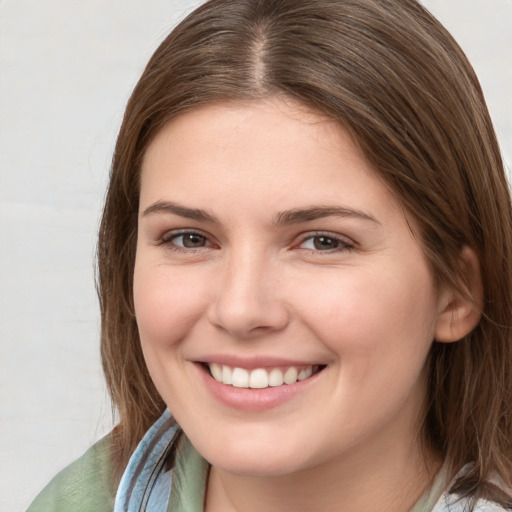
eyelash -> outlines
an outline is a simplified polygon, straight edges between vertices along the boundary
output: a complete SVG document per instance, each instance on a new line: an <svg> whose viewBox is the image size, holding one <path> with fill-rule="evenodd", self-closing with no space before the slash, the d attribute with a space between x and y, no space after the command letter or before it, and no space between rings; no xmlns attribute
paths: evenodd
<svg viewBox="0 0 512 512"><path fill-rule="evenodd" d="M175 231L166 233L161 239L157 245L166 245L171 250L175 252L182 252L187 253L193 251L197 251L214 245L209 241L208 236L199 231L195 230L182 230L180 231ZM176 245L176 241L178 238L188 236L186 235L200 237L205 240L206 245L200 246L195 248L191 247L187 247Z"/></svg>
<svg viewBox="0 0 512 512"><path fill-rule="evenodd" d="M313 233L309 233L301 239L300 243L294 247L311 253L318 254L322 253L326 254L330 254L348 251L349 252L355 249L355 244L340 236L325 232L317 232ZM175 252L184 252L182 253L195 252L215 245L209 241L208 236L197 230L181 230L167 233L159 240L158 245L167 245L169 249ZM176 245L176 240L187 235L199 237L204 240L205 244L198 247L187 247ZM301 247L304 243L311 240L314 244L315 239L323 239L338 245L336 247L325 250Z"/></svg>
<svg viewBox="0 0 512 512"><path fill-rule="evenodd" d="M316 255L321 254L329 255L344 252L349 252L355 249L355 244L340 236L324 232L314 232L303 236L299 244L293 247ZM182 230L180 231L172 231L164 235L158 243L158 245L166 245L172 252L185 253L196 252L215 246L209 240L207 235L198 230ZM177 239L186 237L187 236L196 236L201 238L204 244L197 247L187 247L175 244ZM314 245L316 240L320 240L325 238L325 241L331 242L336 246L325 250L316 248L300 247L310 240Z"/></svg>
<svg viewBox="0 0 512 512"><path fill-rule="evenodd" d="M326 232L317 232L313 233L310 233L303 237L298 248L306 242L310 240L314 242L315 239L325 239L333 242L337 244L335 248L325 250L315 249L302 248L302 250L317 254L321 253L328 254L338 253L347 251L349 252L355 249L355 244L347 240L346 238Z"/></svg>

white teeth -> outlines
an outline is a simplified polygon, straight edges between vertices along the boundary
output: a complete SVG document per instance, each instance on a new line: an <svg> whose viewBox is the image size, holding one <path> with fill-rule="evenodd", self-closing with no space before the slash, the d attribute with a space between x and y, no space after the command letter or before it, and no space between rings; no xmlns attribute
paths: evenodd
<svg viewBox="0 0 512 512"><path fill-rule="evenodd" d="M310 365L310 367L305 368L300 371L297 378L298 378L299 382L308 378L312 375L313 371L313 369Z"/></svg>
<svg viewBox="0 0 512 512"><path fill-rule="evenodd" d="M256 369L251 372L249 382L249 388L255 388L259 389L268 387L269 383L269 376L266 370L262 369Z"/></svg>
<svg viewBox="0 0 512 512"><path fill-rule="evenodd" d="M296 382L297 382L298 372L296 368L295 367L291 367L286 370L283 379L286 384L292 384Z"/></svg>
<svg viewBox="0 0 512 512"><path fill-rule="evenodd" d="M221 382L223 381L222 376L223 378L223 371L221 367L217 364L213 362L210 366L210 370L212 375L216 381Z"/></svg>
<svg viewBox="0 0 512 512"><path fill-rule="evenodd" d="M222 382L229 385L232 384L232 372L231 368L227 366L223 366L222 369Z"/></svg>
<svg viewBox="0 0 512 512"><path fill-rule="evenodd" d="M283 378L283 374L281 370L276 368L276 369L271 370L271 371L268 378L268 382L270 386L274 387L282 385L284 382Z"/></svg>
<svg viewBox="0 0 512 512"><path fill-rule="evenodd" d="M283 379L285 384L295 384L297 381L297 374L298 376L297 368L292 367L291 365L289 369L284 372Z"/></svg>
<svg viewBox="0 0 512 512"><path fill-rule="evenodd" d="M285 384L290 385L309 378L320 368L317 365L313 366L301 367L300 370L296 367L288 367L284 372L279 368L274 368L269 371L265 369L261 368L250 371L237 367L233 368L228 366L210 362L209 367L212 377L218 382L240 388L244 388L263 389L269 387L276 387Z"/></svg>
<svg viewBox="0 0 512 512"><path fill-rule="evenodd" d="M249 388L249 373L247 370L240 368L234 368L232 374L232 386L240 388Z"/></svg>

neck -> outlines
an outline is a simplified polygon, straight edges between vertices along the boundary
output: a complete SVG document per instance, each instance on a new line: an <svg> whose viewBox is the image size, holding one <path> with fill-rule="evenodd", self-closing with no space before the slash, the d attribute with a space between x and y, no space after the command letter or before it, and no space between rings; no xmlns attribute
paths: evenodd
<svg viewBox="0 0 512 512"><path fill-rule="evenodd" d="M370 457L364 457L360 450L353 454L345 454L341 457L331 459L325 463L286 475L257 477L234 475L215 467L211 468L208 484L205 512L280 512L284 510L325 512L339 509L342 503L344 512L359 512L363 510L378 510L382 512L408 512L428 486L441 465L441 458L434 453L423 451L419 448L417 443L392 443L387 449Z"/></svg>

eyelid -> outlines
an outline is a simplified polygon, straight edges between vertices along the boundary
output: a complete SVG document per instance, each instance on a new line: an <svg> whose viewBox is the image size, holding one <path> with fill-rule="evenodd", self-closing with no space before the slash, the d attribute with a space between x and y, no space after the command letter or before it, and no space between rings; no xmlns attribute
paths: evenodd
<svg viewBox="0 0 512 512"><path fill-rule="evenodd" d="M169 242L174 238L181 235L192 234L196 234L208 238L208 236L199 229L191 228L181 228L177 229L172 229L165 232L160 238L164 242Z"/></svg>
<svg viewBox="0 0 512 512"><path fill-rule="evenodd" d="M159 237L157 241L157 245L173 245L173 250L182 251L197 251L215 246L215 244L210 235L197 228L181 228L179 229L169 230ZM185 236L186 235L197 235L205 238L207 245L202 247L194 248L190 248L182 247L176 244L172 244L173 240L181 236Z"/></svg>
<svg viewBox="0 0 512 512"><path fill-rule="evenodd" d="M327 231L311 231L303 233L296 238L297 242L293 243L293 248L311 252L316 254L321 253L328 254L344 252L353 250L357 248L357 243L347 236ZM197 252L203 249L208 249L217 245L212 236L198 228L181 228L165 231L156 241L156 245L170 245L174 251ZM339 243L339 247L324 250L301 248L300 246L304 244L307 240L324 237ZM206 245L194 248L193 247L187 248L173 243L174 239L187 235L197 235L205 238Z"/></svg>
<svg viewBox="0 0 512 512"><path fill-rule="evenodd" d="M310 239L324 237L335 241L340 243L340 247L329 250L321 251L323 250L303 249L314 253L320 253L329 254L336 253L353 250L357 248L357 244L351 239L344 235L336 233L325 231L316 231L312 232L308 232L300 235L298 243L293 246L300 249L300 246Z"/></svg>

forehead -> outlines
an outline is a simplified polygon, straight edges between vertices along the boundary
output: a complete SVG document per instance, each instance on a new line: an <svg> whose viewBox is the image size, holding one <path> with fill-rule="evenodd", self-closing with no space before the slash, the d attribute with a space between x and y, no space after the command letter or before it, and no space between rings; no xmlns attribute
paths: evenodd
<svg viewBox="0 0 512 512"><path fill-rule="evenodd" d="M215 104L192 110L170 121L157 135L147 149L142 166L141 189L141 204L164 199L162 195L186 197L192 201L219 204L225 199L244 208L248 202L265 202L270 209L279 210L307 205L312 202L325 204L348 203L354 208L364 210L368 203L381 203L382 208L398 207L397 201L365 158L360 149L346 130L337 122L294 101L274 98L259 102Z"/></svg>
<svg viewBox="0 0 512 512"><path fill-rule="evenodd" d="M217 164L230 162L232 174L242 173L244 169L252 169L255 173L276 171L285 161L292 165L296 161L305 159L320 161L329 157L336 158L336 154L343 153L344 160L353 159L363 172L373 172L357 145L339 123L293 100L278 98L272 98L262 101L212 104L188 111L167 123L157 134L145 152L142 164L142 176L157 169L161 170L174 160L182 164L198 165L207 175L207 170L213 171ZM204 169L203 161L208 156L208 169Z"/></svg>
<svg viewBox="0 0 512 512"><path fill-rule="evenodd" d="M191 144L202 145L204 149L213 144L220 151L226 152L233 148L234 138L246 135L252 139L255 148L262 142L274 140L277 136L281 144L285 144L283 150L292 145L303 135L314 138L326 148L339 136L344 132L339 123L325 115L310 108L306 105L288 97L276 96L262 100L218 102L191 109L177 116L167 123L157 134L144 155L143 169L151 157L155 146L166 144L169 150L179 146L183 148ZM216 135L221 134L225 137L221 142ZM258 127L266 129L259 132ZM354 151L358 147L354 142Z"/></svg>

